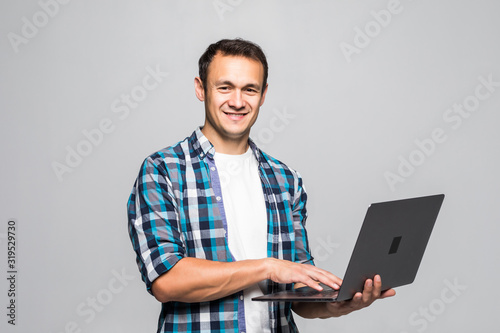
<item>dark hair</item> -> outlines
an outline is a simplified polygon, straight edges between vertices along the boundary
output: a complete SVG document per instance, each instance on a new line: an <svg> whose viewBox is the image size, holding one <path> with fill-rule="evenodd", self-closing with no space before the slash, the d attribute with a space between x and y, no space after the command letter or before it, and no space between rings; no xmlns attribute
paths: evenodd
<svg viewBox="0 0 500 333"><path fill-rule="evenodd" d="M208 68L214 57L219 51L222 55L231 56L240 56L258 61L263 65L264 70L264 74L262 92L262 94L267 83L268 71L268 66L266 57L260 46L252 42L239 38L234 39L223 39L208 46L206 50L200 58L198 63L199 67L199 76L203 84L204 89L206 92Z"/></svg>

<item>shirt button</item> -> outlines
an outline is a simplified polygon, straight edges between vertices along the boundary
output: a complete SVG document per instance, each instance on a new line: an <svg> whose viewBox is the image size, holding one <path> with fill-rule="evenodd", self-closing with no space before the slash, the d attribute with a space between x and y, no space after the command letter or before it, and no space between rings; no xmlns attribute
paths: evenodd
<svg viewBox="0 0 500 333"><path fill-rule="evenodd" d="M240 300L243 300L244 297L242 296L240 296Z"/></svg>
<svg viewBox="0 0 500 333"><path fill-rule="evenodd" d="M214 167L209 168L213 171L215 171L217 169Z"/></svg>
<svg viewBox="0 0 500 333"><path fill-rule="evenodd" d="M222 198L219 196L217 196L216 199L218 201L220 201Z"/></svg>

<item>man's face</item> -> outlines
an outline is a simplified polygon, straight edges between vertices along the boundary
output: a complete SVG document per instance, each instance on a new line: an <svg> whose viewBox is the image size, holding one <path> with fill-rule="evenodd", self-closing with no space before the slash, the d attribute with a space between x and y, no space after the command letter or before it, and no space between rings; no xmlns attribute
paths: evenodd
<svg viewBox="0 0 500 333"><path fill-rule="evenodd" d="M206 117L203 132L210 140L221 142L247 140L251 127L256 121L260 107L264 102L267 87L262 87L263 82L264 70L261 63L252 59L236 56L225 56L218 53L214 57L208 68L206 91L204 90L200 78L195 79L197 98L205 102Z"/></svg>

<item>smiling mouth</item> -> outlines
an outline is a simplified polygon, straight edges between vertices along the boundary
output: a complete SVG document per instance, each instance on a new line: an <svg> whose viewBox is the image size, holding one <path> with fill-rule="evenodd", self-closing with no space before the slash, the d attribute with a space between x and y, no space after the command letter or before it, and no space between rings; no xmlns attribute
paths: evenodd
<svg viewBox="0 0 500 333"><path fill-rule="evenodd" d="M240 118L248 114L249 113L238 113L224 112L223 110L223 113L231 117L240 117Z"/></svg>

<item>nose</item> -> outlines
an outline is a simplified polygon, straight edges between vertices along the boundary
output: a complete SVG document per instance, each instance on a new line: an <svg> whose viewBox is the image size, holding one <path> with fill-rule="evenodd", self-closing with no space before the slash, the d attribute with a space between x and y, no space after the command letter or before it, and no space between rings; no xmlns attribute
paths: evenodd
<svg viewBox="0 0 500 333"><path fill-rule="evenodd" d="M235 110L239 110L245 107L245 100L244 102L242 91L238 89L235 89L232 93L228 102L228 105Z"/></svg>

